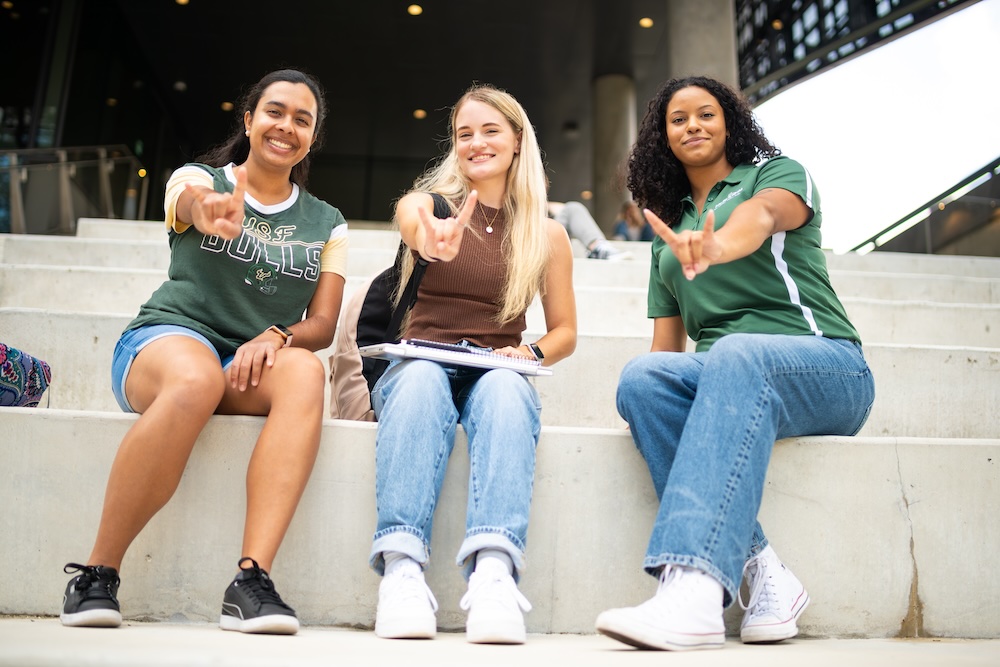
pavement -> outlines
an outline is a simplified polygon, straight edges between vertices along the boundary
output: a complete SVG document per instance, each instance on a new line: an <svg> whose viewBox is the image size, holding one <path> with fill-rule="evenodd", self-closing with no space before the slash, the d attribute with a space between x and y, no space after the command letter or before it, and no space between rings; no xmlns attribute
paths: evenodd
<svg viewBox="0 0 1000 667"><path fill-rule="evenodd" d="M772 645L742 645L737 638L730 638L723 649L682 653L639 651L599 635L531 635L523 646L468 645L463 633L439 633L435 640L383 640L368 630L308 626L294 636L245 635L220 630L215 624L127 621L119 629L63 628L56 618L0 616L0 667L84 667L94 665L113 667L230 667L272 667L397 665L404 667L463 665L478 667L536 665L572 667L670 665L765 667L823 667L827 666L874 667L955 667L969 665L1000 666L1000 640L938 639L835 639L799 638Z"/></svg>

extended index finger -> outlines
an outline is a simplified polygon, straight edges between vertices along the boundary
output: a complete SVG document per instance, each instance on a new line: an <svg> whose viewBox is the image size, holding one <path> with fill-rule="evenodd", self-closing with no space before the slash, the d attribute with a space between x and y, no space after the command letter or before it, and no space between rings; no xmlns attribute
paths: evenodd
<svg viewBox="0 0 1000 667"><path fill-rule="evenodd" d="M235 170L236 182L232 196L232 209L242 211L244 206L245 196L247 181L247 172L245 167L241 166Z"/></svg>
<svg viewBox="0 0 1000 667"><path fill-rule="evenodd" d="M648 209L643 209L643 213L656 234L669 244L676 243L677 236L668 225L661 220L657 215Z"/></svg>
<svg viewBox="0 0 1000 667"><path fill-rule="evenodd" d="M471 190L466 200L458 214L457 219L458 224L462 227L467 226L478 200L478 192L475 190Z"/></svg>

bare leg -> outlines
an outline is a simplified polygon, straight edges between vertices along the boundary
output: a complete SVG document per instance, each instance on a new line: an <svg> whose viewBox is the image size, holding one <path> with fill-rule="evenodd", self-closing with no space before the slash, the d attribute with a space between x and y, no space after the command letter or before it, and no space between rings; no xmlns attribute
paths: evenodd
<svg viewBox="0 0 1000 667"><path fill-rule="evenodd" d="M177 487L197 437L216 408L225 388L224 377L217 358L202 342L183 336L171 336L150 343L134 360L127 382L126 391L130 404L142 414L125 436L117 452L109 477L98 534L88 564L108 566L120 570L121 562L130 544L153 516L170 499Z"/></svg>
<svg viewBox="0 0 1000 667"><path fill-rule="evenodd" d="M219 407L219 413L268 415L255 447L247 472L247 510L241 556L253 558L265 571L270 571L275 556L291 521L314 465L319 446L324 406L324 384L327 376L322 363L312 352L299 348L279 349L274 366L265 369L258 387L241 392L226 384L225 395Z"/></svg>

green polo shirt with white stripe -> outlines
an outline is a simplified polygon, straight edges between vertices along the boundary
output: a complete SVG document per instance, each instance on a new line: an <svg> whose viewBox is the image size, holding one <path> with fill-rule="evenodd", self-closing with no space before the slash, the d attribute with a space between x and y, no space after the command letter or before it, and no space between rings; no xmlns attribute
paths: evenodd
<svg viewBox="0 0 1000 667"><path fill-rule="evenodd" d="M682 217L674 232L702 229L708 210L715 211L715 230L723 228L735 207L766 188L784 189L799 196L813 213L811 219L799 229L772 234L752 255L724 264L714 265L691 281L685 279L679 263L666 243L659 236L653 242L648 298L648 318L680 316L698 351L706 351L723 336L735 333L755 333L821 336L861 341L830 283L825 255L821 247L821 212L819 195L807 170L794 160L780 155L760 165L740 165L712 188L700 215L690 195L683 200Z"/></svg>

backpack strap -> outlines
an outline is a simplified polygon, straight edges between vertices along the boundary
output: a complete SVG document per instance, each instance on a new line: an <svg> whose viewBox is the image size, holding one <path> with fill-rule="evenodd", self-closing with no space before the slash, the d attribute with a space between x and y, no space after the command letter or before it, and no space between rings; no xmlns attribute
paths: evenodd
<svg viewBox="0 0 1000 667"><path fill-rule="evenodd" d="M413 307L417 300L417 294L419 285L428 265L428 261L418 256L411 274L400 299L400 305L393 313L386 331L385 340L396 340L403 319L408 311ZM431 193L434 202L433 215L438 218L445 218L450 216L452 212L449 205L443 196L437 193ZM400 268L404 252L410 252L405 243L401 241L395 261L395 267Z"/></svg>

